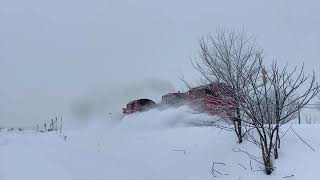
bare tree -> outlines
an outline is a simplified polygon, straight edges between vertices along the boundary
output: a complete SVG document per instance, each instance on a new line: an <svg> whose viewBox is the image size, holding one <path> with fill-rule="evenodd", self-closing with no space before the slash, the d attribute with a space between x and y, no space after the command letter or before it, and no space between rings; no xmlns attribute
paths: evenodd
<svg viewBox="0 0 320 180"><path fill-rule="evenodd" d="M295 67L293 71L288 71L286 65L283 69L278 68L277 62L274 62L271 68L271 76L267 76L273 88L274 93L273 104L275 108L276 133L276 143L274 151L275 154L275 158L278 158L278 146L280 149L279 127L284 124L293 119L301 110L304 107L319 93L319 85L315 81L315 74L313 71L312 75L304 75L304 68L303 64L300 68Z"/></svg>
<svg viewBox="0 0 320 180"><path fill-rule="evenodd" d="M281 140L279 133L280 127L295 118L298 112L305 106L319 93L320 89L319 85L315 82L315 72L310 75L305 75L304 70L304 66L296 67L292 70L288 70L287 66L281 67L275 62L270 65L269 70L263 67L263 53L261 49L257 47L254 39L250 37L243 31L227 31L219 29L215 35L210 35L199 40L200 49L198 58L192 61L194 67L202 76L202 82L209 83L222 82L230 87L229 93L236 102L236 109L234 113L230 114L238 140L241 144L243 137L256 145L260 148L264 167L266 174L271 174L273 170L273 158L278 159L278 148L280 148Z"/></svg>
<svg viewBox="0 0 320 180"><path fill-rule="evenodd" d="M210 35L199 40L199 44L200 48L199 53L199 57L192 62L194 67L202 76L203 80L209 83L218 82L224 83L231 87L232 91L230 91L233 97L238 103L235 114L232 119L232 123L234 124L234 130L238 138L238 142L241 143L243 138L241 110L241 96L238 92L242 89L248 86L249 78L259 73L259 69L262 61L262 50L258 48L253 38L247 36L246 32L243 29L241 32L237 31L226 31L222 29L218 29L215 35Z"/></svg>
<svg viewBox="0 0 320 180"><path fill-rule="evenodd" d="M294 70L289 71L286 66L284 68L280 68L276 61L271 66L269 73L263 68L261 66L261 71L262 79L258 74L250 78L248 87L240 90L243 98L242 105L242 111L246 114L244 120L249 128L257 130L248 132L248 140L254 143L261 149L263 162L266 174L271 174L273 170L272 156L273 154L276 160L278 157L278 148L280 148L280 143L279 128L294 118L298 111L299 111L313 99L319 92L320 88L315 79L315 74L309 75L305 75L303 66L299 68L297 66Z"/></svg>

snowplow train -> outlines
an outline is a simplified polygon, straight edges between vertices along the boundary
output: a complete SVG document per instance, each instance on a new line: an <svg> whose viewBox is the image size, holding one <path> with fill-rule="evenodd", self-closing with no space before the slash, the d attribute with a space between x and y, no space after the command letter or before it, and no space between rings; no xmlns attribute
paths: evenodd
<svg viewBox="0 0 320 180"><path fill-rule="evenodd" d="M200 86L193 88L186 92L181 92L169 93L162 96L161 103L157 104L153 101L149 99L139 99L131 101L127 104L126 108L123 108L123 114L129 114L137 112L140 112L161 106L173 106L175 107L183 105L188 105L194 109L199 112L204 112L209 114L222 116L225 117L231 117L235 113L238 106L236 100L232 97L233 92L232 88L227 85L223 83L211 83L206 85Z"/></svg>

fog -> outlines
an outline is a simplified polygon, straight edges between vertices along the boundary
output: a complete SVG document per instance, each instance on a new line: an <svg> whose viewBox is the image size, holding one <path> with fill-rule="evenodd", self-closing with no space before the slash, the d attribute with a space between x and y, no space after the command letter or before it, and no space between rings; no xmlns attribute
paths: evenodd
<svg viewBox="0 0 320 180"><path fill-rule="evenodd" d="M121 110L127 101L143 96L158 98L163 94L172 91L181 89L183 85L179 79L179 74L184 74L186 79L191 80L197 79L197 75L190 64L189 59L195 57L197 53L197 39L202 36L214 32L217 27L236 29L245 28L249 33L257 38L257 42L264 48L266 61L277 59L283 62L287 62L291 65L305 62L307 71L314 69L318 73L320 69L318 57L320 33L320 3L314 0L306 2L297 0L269 1L262 2L253 0L235 1L202 0L196 1L164 1L96 0L87 1L81 0L71 0L67 1L59 0L52 1L46 0L1 0L0 5L0 99L0 125L28 125L43 121L58 115L72 114L77 104L84 105L90 112L106 114L110 111Z"/></svg>
<svg viewBox="0 0 320 180"><path fill-rule="evenodd" d="M156 102L161 102L161 96L167 93L171 92L175 92L175 88L170 82L163 80L152 78L154 79L145 79L142 81L128 83L122 84L110 84L110 86L100 87L93 89L85 95L73 100L70 106L71 114L77 118L82 119L99 116L106 116L113 113L121 113L123 107L125 107L128 102L135 99L144 98L152 99Z"/></svg>

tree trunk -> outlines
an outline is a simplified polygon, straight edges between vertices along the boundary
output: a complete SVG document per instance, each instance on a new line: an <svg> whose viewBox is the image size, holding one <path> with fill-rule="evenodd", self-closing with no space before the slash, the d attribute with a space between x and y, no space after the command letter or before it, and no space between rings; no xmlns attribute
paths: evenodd
<svg viewBox="0 0 320 180"><path fill-rule="evenodd" d="M239 138L238 136L239 141L237 142L242 143L243 142L242 137L242 124L241 120L238 120L237 123L238 132Z"/></svg>
<svg viewBox="0 0 320 180"><path fill-rule="evenodd" d="M278 148L277 144L279 143L276 142L274 150L274 153L275 159L278 159Z"/></svg>
<svg viewBox="0 0 320 180"><path fill-rule="evenodd" d="M279 155L278 154L278 150L280 147L280 142L279 131L279 127L277 124L276 131L276 137L274 149L274 153L275 159L278 159Z"/></svg>
<svg viewBox="0 0 320 180"><path fill-rule="evenodd" d="M237 108L237 119L236 117L237 121L236 124L237 122L237 127L234 128L237 128L238 138L238 142L241 143L243 142L242 137L242 124L241 119L240 110L241 109Z"/></svg>
<svg viewBox="0 0 320 180"><path fill-rule="evenodd" d="M262 147L263 162L264 162L265 169L265 173L268 175L270 175L272 173L273 169L272 161L271 157L271 153L268 153L267 150L263 149L266 147Z"/></svg>
<svg viewBox="0 0 320 180"><path fill-rule="evenodd" d="M270 175L271 174L273 170L272 165L271 157L267 157L267 161L265 163L265 171L267 175Z"/></svg>

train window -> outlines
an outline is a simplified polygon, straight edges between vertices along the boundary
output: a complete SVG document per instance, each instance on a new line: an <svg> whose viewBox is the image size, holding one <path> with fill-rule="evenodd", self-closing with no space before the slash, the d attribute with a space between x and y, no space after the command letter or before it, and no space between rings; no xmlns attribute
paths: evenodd
<svg viewBox="0 0 320 180"><path fill-rule="evenodd" d="M147 105L152 104L152 101L148 99L142 99L138 100L139 105L143 106Z"/></svg>
<svg viewBox="0 0 320 180"><path fill-rule="evenodd" d="M205 94L214 95L215 94L213 90L207 89L205 90Z"/></svg>

